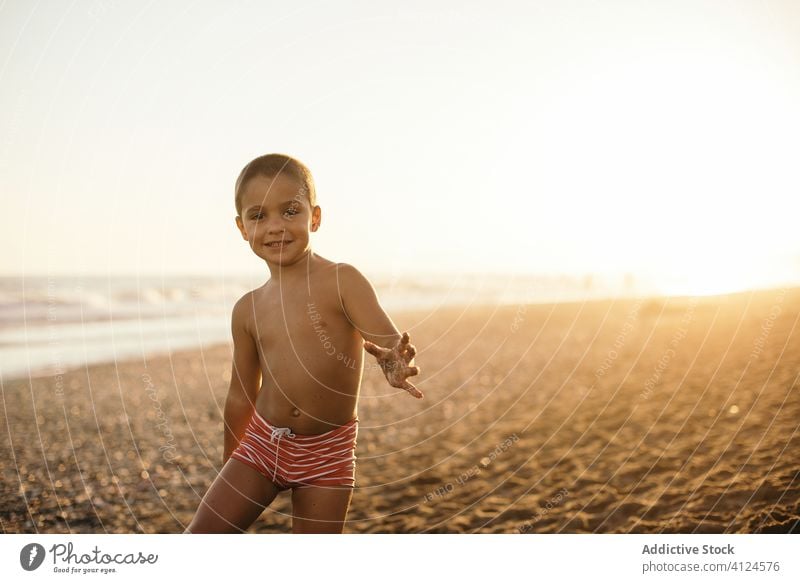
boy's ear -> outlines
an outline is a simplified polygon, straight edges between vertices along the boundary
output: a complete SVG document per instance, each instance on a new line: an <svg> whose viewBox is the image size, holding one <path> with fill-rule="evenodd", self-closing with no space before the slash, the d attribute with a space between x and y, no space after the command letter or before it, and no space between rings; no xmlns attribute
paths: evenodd
<svg viewBox="0 0 800 583"><path fill-rule="evenodd" d="M240 216L236 216L235 221L238 228L242 236L245 241L249 241L247 233L244 227L244 225Z"/></svg>
<svg viewBox="0 0 800 583"><path fill-rule="evenodd" d="M311 232L315 232L319 229L321 222L321 209L319 206L315 206L312 211L312 217Z"/></svg>

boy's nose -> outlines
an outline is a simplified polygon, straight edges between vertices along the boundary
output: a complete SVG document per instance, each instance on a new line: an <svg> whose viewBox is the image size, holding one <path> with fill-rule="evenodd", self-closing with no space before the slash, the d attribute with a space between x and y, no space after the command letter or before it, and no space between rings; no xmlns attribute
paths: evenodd
<svg viewBox="0 0 800 583"><path fill-rule="evenodd" d="M267 222L267 232L270 234L277 234L281 233L285 230L284 227L279 220L274 219Z"/></svg>

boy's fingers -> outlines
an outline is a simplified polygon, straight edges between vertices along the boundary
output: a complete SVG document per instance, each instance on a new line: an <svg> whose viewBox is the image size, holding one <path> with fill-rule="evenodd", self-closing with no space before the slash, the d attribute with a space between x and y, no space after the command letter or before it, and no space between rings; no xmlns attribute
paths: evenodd
<svg viewBox="0 0 800 583"><path fill-rule="evenodd" d="M418 375L420 371L419 367L415 366L411 367L407 367L405 370L405 374L408 378L408 376L413 376Z"/></svg>
<svg viewBox="0 0 800 583"><path fill-rule="evenodd" d="M403 345L408 344L409 340L409 336L408 332L404 332L401 338L400 345L401 343L401 349L405 348L404 347Z"/></svg>
<svg viewBox="0 0 800 583"><path fill-rule="evenodd" d="M402 388L411 394L415 397L420 399L423 398L423 394L411 383L404 380Z"/></svg>
<svg viewBox="0 0 800 583"><path fill-rule="evenodd" d="M409 359L409 360L414 358L416 354L416 349L414 345L410 344L408 344L406 349L405 354Z"/></svg>
<svg viewBox="0 0 800 583"><path fill-rule="evenodd" d="M364 349L369 353L377 357L381 355L381 348L369 341L364 341Z"/></svg>

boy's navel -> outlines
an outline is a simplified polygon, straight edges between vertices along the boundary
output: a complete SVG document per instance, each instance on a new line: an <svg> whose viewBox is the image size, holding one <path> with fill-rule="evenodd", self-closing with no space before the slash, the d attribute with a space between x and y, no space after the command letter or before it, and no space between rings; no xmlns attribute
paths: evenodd
<svg viewBox="0 0 800 583"><path fill-rule="evenodd" d="M299 409L295 408L293 408L292 413L291 411L292 416L296 417L300 416L300 412Z"/></svg>

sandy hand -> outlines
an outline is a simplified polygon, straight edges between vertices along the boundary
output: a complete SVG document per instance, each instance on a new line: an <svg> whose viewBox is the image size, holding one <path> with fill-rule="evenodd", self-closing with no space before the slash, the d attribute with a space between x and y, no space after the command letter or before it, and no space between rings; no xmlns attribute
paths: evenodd
<svg viewBox="0 0 800 583"><path fill-rule="evenodd" d="M416 353L416 349L409 341L409 336L406 331L396 346L390 349L381 347L369 341L364 341L364 347L366 351L376 357L378 363L381 367L390 385L394 387L404 389L416 398L423 398L423 395L407 378L418 374L420 369L416 366L410 366Z"/></svg>

